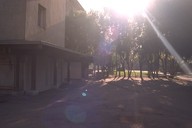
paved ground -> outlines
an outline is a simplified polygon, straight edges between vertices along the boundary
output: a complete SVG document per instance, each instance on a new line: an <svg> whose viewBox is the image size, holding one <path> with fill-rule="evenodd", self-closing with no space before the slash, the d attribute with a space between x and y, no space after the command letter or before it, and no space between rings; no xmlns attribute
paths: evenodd
<svg viewBox="0 0 192 128"><path fill-rule="evenodd" d="M75 85L81 88L64 88L57 90L48 91L35 96L27 96L5 97L0 103L0 127L3 128L192 128L192 81L175 80L173 81L167 79L153 80L146 79L142 82L138 79L131 80L109 79L93 82L88 82L87 84L79 85L76 83Z"/></svg>
<svg viewBox="0 0 192 128"><path fill-rule="evenodd" d="M192 75L179 75L175 78L178 78L184 80L191 81L192 83Z"/></svg>

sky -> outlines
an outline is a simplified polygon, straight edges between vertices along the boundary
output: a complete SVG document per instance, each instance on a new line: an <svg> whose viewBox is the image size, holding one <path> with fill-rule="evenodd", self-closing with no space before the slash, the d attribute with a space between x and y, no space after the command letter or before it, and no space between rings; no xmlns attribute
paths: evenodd
<svg viewBox="0 0 192 128"><path fill-rule="evenodd" d="M169 34L169 38L174 41L174 44L172 44L180 50L177 51L181 51L185 52L185 48L188 48L192 43L192 18L192 0L155 0L153 1L158 1L158 6L153 6L153 3L152 6L153 9L152 14L155 16L159 23L160 27L163 30L169 31L170 35ZM90 8L97 9L102 8L103 5L108 1L108 5L111 1L124 1L122 0L82 0L78 0L86 10L89 10ZM142 0L124 0L125 1L144 1Z"/></svg>
<svg viewBox="0 0 192 128"><path fill-rule="evenodd" d="M88 11L92 9L97 10L98 10L102 9L106 2L110 0L78 0L82 6L83 6L86 11Z"/></svg>
<svg viewBox="0 0 192 128"><path fill-rule="evenodd" d="M103 8L104 7L115 7L120 8L117 6L123 6L130 7L130 5L141 7L139 6L142 5L144 2L149 1L153 1L151 0L78 0L85 9L86 10L94 9L95 10L99 10Z"/></svg>
<svg viewBox="0 0 192 128"><path fill-rule="evenodd" d="M88 13L89 10L95 10L100 11L105 7L112 9L118 13L121 14L125 15L124 14L128 16L133 15L137 13L141 13L145 11L144 10L148 8L149 4L150 6L153 0L78 0L80 3Z"/></svg>

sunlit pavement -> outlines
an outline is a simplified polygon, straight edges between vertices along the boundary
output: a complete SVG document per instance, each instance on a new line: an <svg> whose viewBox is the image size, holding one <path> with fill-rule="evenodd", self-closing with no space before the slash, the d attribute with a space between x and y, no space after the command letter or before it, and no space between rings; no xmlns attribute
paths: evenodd
<svg viewBox="0 0 192 128"><path fill-rule="evenodd" d="M190 81L192 82L192 74L188 75L180 75L175 78L177 78L185 80Z"/></svg>
<svg viewBox="0 0 192 128"><path fill-rule="evenodd" d="M133 80L129 80L120 78L115 79L111 77L110 79L102 80L94 82L90 81L82 85L75 84L75 88L72 88L73 84L68 88L64 88L45 92L35 96L24 96L8 97L7 99L0 103L0 127L3 128L192 128L192 85L191 81L177 80L172 81L165 79L154 79L156 80L145 79L141 82L139 78L134 78Z"/></svg>

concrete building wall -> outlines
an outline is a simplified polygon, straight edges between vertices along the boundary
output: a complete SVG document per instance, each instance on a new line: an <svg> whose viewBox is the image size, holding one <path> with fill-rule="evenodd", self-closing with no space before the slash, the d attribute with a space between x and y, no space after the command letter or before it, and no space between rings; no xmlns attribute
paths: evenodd
<svg viewBox="0 0 192 128"><path fill-rule="evenodd" d="M11 88L15 91L23 92L38 91L44 91L52 88L59 87L68 77L68 73L70 75L70 79L81 79L81 62L72 62L70 66L70 73L68 72L68 64L65 58L67 56L63 53L58 57L56 53L49 51L48 53L46 50L42 52L36 49L31 48L25 46L31 50L12 48L12 44L11 47L6 47L8 52L4 55L0 54L0 91L2 87L6 87ZM0 40L15 40L19 39L24 40L34 41L44 41L61 47L65 47L65 26L66 4L66 0L0 0ZM45 11L45 26L39 26L39 7L42 7ZM18 45L19 47L24 45ZM9 54L11 54L11 59ZM78 5L78 3L77 6L82 7ZM74 54L69 52L70 54ZM0 51L1 54L1 48Z"/></svg>
<svg viewBox="0 0 192 128"><path fill-rule="evenodd" d="M26 0L0 0L0 40L4 40L19 39L24 39L25 37L25 19L26 13L25 15L26 10L25 6L26 4Z"/></svg>
<svg viewBox="0 0 192 128"><path fill-rule="evenodd" d="M31 80L32 82L31 78L31 74L32 68L31 70L32 64L31 66L32 59L31 61L31 56L25 56L24 60L23 71L23 78L24 82L22 83L24 84L23 87L24 85L23 90L26 92L31 91L31 84L32 86L31 82L32 84Z"/></svg>
<svg viewBox="0 0 192 128"><path fill-rule="evenodd" d="M63 64L64 61L63 58L59 58L57 59L56 68L56 85L57 89L60 85L61 87L61 83L62 85L65 81L64 74L65 76L66 72L65 68Z"/></svg>
<svg viewBox="0 0 192 128"><path fill-rule="evenodd" d="M28 53L28 55L26 50L24 54L17 53L21 51L15 51L11 50L9 50L14 52L2 54L0 56L0 90L10 90L13 92L17 92L21 93L25 92L27 94L33 94L37 92L40 92L59 87L65 83L69 80L80 80L82 77L82 63L77 61L71 61L69 66L66 60L61 56L49 54L43 52L38 54L32 53L33 54ZM68 65L69 67L69 73L68 70ZM69 79L68 77L69 74Z"/></svg>
<svg viewBox="0 0 192 128"><path fill-rule="evenodd" d="M26 25L25 32L25 36L26 40L39 40L52 43L53 44L64 47L65 41L65 8L66 0L27 0L26 7L26 22L25 27ZM38 24L38 17L39 5L45 8L46 12L45 24L45 28L41 28Z"/></svg>
<svg viewBox="0 0 192 128"><path fill-rule="evenodd" d="M81 66L82 68L81 62L71 62L70 65L70 75L71 79L81 79L82 77L82 70Z"/></svg>
<svg viewBox="0 0 192 128"><path fill-rule="evenodd" d="M10 90L21 91L26 91L31 90L31 59L29 56L25 55L20 56L12 54L5 54L0 56L0 89Z"/></svg>
<svg viewBox="0 0 192 128"><path fill-rule="evenodd" d="M15 88L14 87L14 75L15 77L14 72L15 68L14 67L14 60L13 56L7 55L8 54L4 55L1 54L0 57L0 88L11 89Z"/></svg>
<svg viewBox="0 0 192 128"><path fill-rule="evenodd" d="M65 81L67 78L67 62L66 61L62 61L62 76Z"/></svg>
<svg viewBox="0 0 192 128"><path fill-rule="evenodd" d="M36 90L39 91L44 91L53 88L57 88L63 84L66 80L67 76L67 64L66 66L65 62L62 57L54 57L45 55L41 55L37 57L36 70Z"/></svg>
<svg viewBox="0 0 192 128"><path fill-rule="evenodd" d="M48 56L39 56L37 57L36 70L36 90L40 91L44 91L50 89L54 87L54 63L53 58L51 58Z"/></svg>
<svg viewBox="0 0 192 128"><path fill-rule="evenodd" d="M32 55L10 55L6 54L0 56L0 89L7 90L11 90L14 92L25 92L26 94L34 92L40 92L48 90L53 88L57 88L61 86L66 80L67 76L67 64L63 58L61 57L51 56L46 54ZM35 67L35 69L31 68L34 63L33 56L36 56ZM35 80L34 87L33 86L32 81ZM35 70L35 74L32 73L33 70ZM34 80L32 75L34 75L35 79Z"/></svg>

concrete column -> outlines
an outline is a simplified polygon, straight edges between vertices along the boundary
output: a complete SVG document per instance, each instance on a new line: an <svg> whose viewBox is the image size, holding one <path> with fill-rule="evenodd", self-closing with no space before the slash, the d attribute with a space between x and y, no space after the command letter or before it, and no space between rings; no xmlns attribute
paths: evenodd
<svg viewBox="0 0 192 128"><path fill-rule="evenodd" d="M19 83L20 79L19 81L20 75L20 58L17 54L16 56L15 61L15 68L14 77L15 81L14 79L15 83L14 90L17 91L19 91Z"/></svg>
<svg viewBox="0 0 192 128"><path fill-rule="evenodd" d="M54 81L54 86L57 86L58 82L57 80L58 74L57 75L58 71L58 68L57 70L58 66L57 59L54 59L54 72L53 70L54 75L53 73L54 77L53 75L54 78L53 83Z"/></svg>
<svg viewBox="0 0 192 128"><path fill-rule="evenodd" d="M37 59L36 55L32 55L31 68L31 90L34 91L36 90L36 69Z"/></svg>
<svg viewBox="0 0 192 128"><path fill-rule="evenodd" d="M71 78L70 73L70 62L68 60L67 65L67 82L70 82L70 76Z"/></svg>

